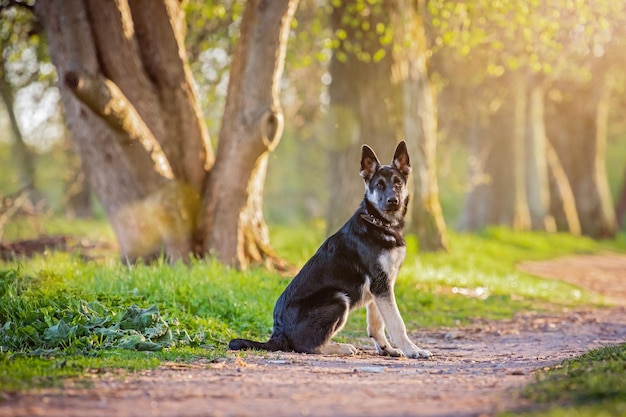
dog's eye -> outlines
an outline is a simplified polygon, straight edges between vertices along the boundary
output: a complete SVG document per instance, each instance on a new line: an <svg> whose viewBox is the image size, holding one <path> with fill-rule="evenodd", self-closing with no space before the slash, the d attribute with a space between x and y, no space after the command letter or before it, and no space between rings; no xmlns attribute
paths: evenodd
<svg viewBox="0 0 626 417"><path fill-rule="evenodd" d="M385 187L385 182L383 180L379 180L376 185L376 187L380 189L384 189Z"/></svg>
<svg viewBox="0 0 626 417"><path fill-rule="evenodd" d="M396 187L402 186L402 180L400 178L396 177L394 177L393 180L393 185Z"/></svg>

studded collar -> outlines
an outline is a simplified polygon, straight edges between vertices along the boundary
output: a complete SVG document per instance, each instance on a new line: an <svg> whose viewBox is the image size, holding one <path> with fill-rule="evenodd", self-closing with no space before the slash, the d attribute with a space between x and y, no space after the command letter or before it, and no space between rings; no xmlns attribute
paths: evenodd
<svg viewBox="0 0 626 417"><path fill-rule="evenodd" d="M359 217L368 223L385 230L389 230L391 226L390 222L383 221L383 220L369 213L362 213Z"/></svg>

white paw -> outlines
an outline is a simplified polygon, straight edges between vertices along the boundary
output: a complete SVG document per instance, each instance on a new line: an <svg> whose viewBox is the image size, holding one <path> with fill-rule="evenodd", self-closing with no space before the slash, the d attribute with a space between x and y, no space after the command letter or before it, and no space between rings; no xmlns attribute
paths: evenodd
<svg viewBox="0 0 626 417"><path fill-rule="evenodd" d="M376 348L378 354L384 356L398 357L403 356L403 354L401 350L394 348L393 347L389 345L382 347L381 347L377 344L375 344Z"/></svg>
<svg viewBox="0 0 626 417"><path fill-rule="evenodd" d="M429 358L433 355L430 351L422 349L414 345L409 348L402 351L407 358L417 359L422 358Z"/></svg>
<svg viewBox="0 0 626 417"><path fill-rule="evenodd" d="M355 355L358 351L356 347L351 344L337 343L329 343L321 348L321 353L331 355Z"/></svg>

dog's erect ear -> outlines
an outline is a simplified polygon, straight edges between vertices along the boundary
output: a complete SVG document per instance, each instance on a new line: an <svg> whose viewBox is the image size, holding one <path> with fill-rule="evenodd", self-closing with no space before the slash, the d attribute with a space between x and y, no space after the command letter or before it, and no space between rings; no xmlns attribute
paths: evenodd
<svg viewBox="0 0 626 417"><path fill-rule="evenodd" d="M392 163L403 175L408 176L411 171L410 161L405 141L402 141L397 145L392 162Z"/></svg>
<svg viewBox="0 0 626 417"><path fill-rule="evenodd" d="M363 145L362 150L361 169L360 174L367 182L376 171L380 164L378 159L373 150L367 145Z"/></svg>

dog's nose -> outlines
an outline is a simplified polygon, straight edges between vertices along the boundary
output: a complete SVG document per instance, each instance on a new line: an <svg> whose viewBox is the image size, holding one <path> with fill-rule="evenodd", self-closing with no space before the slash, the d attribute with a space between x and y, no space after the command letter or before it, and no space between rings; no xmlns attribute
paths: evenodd
<svg viewBox="0 0 626 417"><path fill-rule="evenodd" d="M397 197L395 196L388 198L387 203L390 205L395 206L399 204L399 201Z"/></svg>

